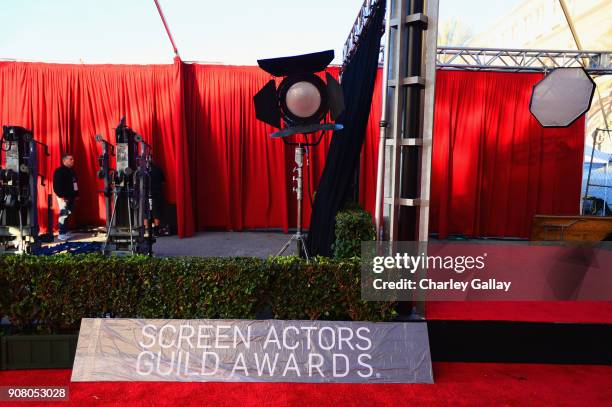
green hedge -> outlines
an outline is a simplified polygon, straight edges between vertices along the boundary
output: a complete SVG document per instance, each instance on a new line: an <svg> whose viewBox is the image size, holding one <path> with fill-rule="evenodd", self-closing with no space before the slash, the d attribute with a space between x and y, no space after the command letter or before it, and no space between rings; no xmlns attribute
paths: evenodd
<svg viewBox="0 0 612 407"><path fill-rule="evenodd" d="M395 316L394 303L365 302L360 299L360 266L358 260L334 260L318 258L308 264L301 259L286 257L265 260L253 258L151 258L143 256L125 257L104 257L97 255L57 255L53 256L0 256L0 315L8 315L13 326L20 330L33 330L41 332L64 332L77 330L82 317L127 317L188 319L193 318L221 318L254 319L264 310L271 310L274 318L285 319L370 320L374 321L389 320Z"/></svg>
<svg viewBox="0 0 612 407"><path fill-rule="evenodd" d="M375 240L375 230L370 213L355 204L350 204L347 208L337 213L335 220L335 240L332 246L334 258L340 259L344 259L361 256L361 246L362 242Z"/></svg>

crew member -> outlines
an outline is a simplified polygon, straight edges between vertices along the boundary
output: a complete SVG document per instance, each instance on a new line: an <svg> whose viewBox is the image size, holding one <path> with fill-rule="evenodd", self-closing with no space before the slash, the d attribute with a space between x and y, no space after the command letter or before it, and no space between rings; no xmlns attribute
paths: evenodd
<svg viewBox="0 0 612 407"><path fill-rule="evenodd" d="M58 240L65 241L69 239L68 224L68 220L75 207L75 202L78 196L78 187L76 174L73 168L74 164L74 157L70 154L66 154L62 156L62 165L55 170L53 178L53 188L56 195L59 209L59 216L58 221L59 233Z"/></svg>

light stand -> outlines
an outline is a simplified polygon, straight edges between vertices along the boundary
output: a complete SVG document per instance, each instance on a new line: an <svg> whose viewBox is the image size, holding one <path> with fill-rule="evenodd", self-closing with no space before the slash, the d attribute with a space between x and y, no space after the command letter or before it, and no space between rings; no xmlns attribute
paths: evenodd
<svg viewBox="0 0 612 407"><path fill-rule="evenodd" d="M297 254L301 257L303 253L307 261L309 261L309 256L308 254L304 236L302 232L302 211L303 189L303 167L304 157L306 154L306 147L317 146L321 141L326 130L322 130L320 135L317 141L313 143L301 142L292 142L283 137L282 139L285 144L295 146L295 160L296 166L293 170L293 172L298 174L292 178L296 184L292 190L296 193L297 205L297 231L276 255L279 256L290 246L291 242L296 241L297 245ZM307 138L307 134L303 134L305 140Z"/></svg>
<svg viewBox="0 0 612 407"><path fill-rule="evenodd" d="M146 169L148 174L147 181L147 204L148 208L147 217L148 225L147 248L147 252L148 256L152 257L153 255L154 232L153 221L153 199L151 187L152 187L151 176L152 171L151 168L151 155L148 155L146 159Z"/></svg>
<svg viewBox="0 0 612 407"><path fill-rule="evenodd" d="M294 145L296 168L292 171L298 175L292 178L297 183L293 189L297 197L297 231L277 254L278 257L288 248L292 241L297 241L297 253L309 260L306 245L302 231L302 215L303 181L302 173L303 161L306 151L305 147L319 145L325 130L339 130L343 128L342 124L326 123L326 117L335 122L345 109L343 92L340 84L329 72L325 72L325 82L322 76L324 69L334 60L334 50L328 50L321 52L277 58L263 59L257 61L260 68L273 76L283 78L277 88L275 79L270 79L253 97L256 118L279 130L269 135L273 138L281 138L285 144ZM286 137L302 134L307 141L307 135L321 131L321 135L317 143L297 142L287 142Z"/></svg>
<svg viewBox="0 0 612 407"><path fill-rule="evenodd" d="M298 143L295 147L295 160L296 166L293 170L293 172L298 174L292 178L296 185L292 189L296 193L297 205L297 231L286 243L283 247L275 256L279 256L284 253L293 241L296 241L297 245L297 253L301 258L302 252L308 262L309 258L304 236L302 233L302 211L303 189L303 160L305 153L304 143Z"/></svg>

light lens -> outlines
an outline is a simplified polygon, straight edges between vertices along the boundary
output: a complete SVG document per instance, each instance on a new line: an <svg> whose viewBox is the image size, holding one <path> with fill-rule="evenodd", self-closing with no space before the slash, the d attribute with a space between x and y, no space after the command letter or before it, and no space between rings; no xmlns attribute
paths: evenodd
<svg viewBox="0 0 612 407"><path fill-rule="evenodd" d="M307 118L312 116L317 112L321 105L321 96L316 86L309 82L301 81L292 85L287 92L285 100L287 107L292 114L300 118Z"/></svg>

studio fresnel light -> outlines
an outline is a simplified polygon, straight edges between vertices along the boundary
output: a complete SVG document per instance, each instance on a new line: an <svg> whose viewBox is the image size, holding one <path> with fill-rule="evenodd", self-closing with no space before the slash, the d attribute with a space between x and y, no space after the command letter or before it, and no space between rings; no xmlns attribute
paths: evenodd
<svg viewBox="0 0 612 407"><path fill-rule="evenodd" d="M266 84L254 97L256 118L279 129L269 136L282 138L284 143L295 147L294 190L297 201L297 231L276 255L281 255L294 240L297 244L297 253L309 259L302 230L303 173L304 158L308 152L307 148L318 145L326 130L339 130L343 128L342 124L326 123L325 119L328 113L332 121L335 121L344 109L343 93L339 83L329 73L325 73L325 80L316 74L327 67L334 58L334 50L295 56L258 60L258 66L273 76L283 78L278 87L274 79L269 80ZM303 140L292 141L285 137L303 133ZM308 140L308 134L321 132L317 141Z"/></svg>
<svg viewBox="0 0 612 407"><path fill-rule="evenodd" d="M334 50L330 50L316 53L287 57L258 60L259 67L276 77L284 77L277 89L275 80L271 79L254 97L256 118L281 130L272 134L272 137L282 137L300 133L306 134L322 130L334 130L342 128L340 124L322 123L329 111L331 120L335 121L344 108L342 92L340 85L329 73L325 73L325 81L315 74L324 70L334 58ZM282 128L281 118L286 127Z"/></svg>

